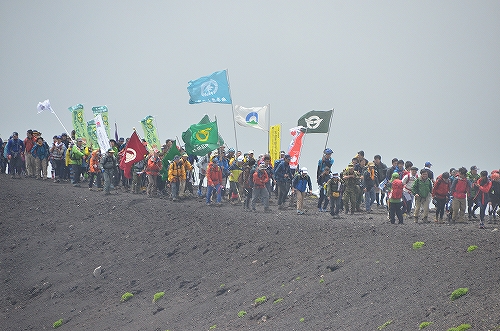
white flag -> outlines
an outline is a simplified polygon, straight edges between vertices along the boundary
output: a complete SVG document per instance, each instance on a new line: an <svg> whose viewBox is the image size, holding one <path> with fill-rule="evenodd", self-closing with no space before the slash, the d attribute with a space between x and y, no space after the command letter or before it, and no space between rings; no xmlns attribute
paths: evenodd
<svg viewBox="0 0 500 331"><path fill-rule="evenodd" d="M41 113L42 112L45 110L50 110L52 114L53 113L54 113L53 109L51 107L50 102L48 99L42 102L39 102L37 106L37 113Z"/></svg>
<svg viewBox="0 0 500 331"><path fill-rule="evenodd" d="M248 127L252 127L258 129L268 131L267 114L269 110L269 105L262 107L254 107L248 108L237 105L235 105L235 119L238 124L242 126Z"/></svg>
<svg viewBox="0 0 500 331"><path fill-rule="evenodd" d="M110 147L109 138L108 138L104 123L103 122L101 114L97 114L94 119L96 127L96 133L98 141L99 146L102 154L107 153L107 151Z"/></svg>

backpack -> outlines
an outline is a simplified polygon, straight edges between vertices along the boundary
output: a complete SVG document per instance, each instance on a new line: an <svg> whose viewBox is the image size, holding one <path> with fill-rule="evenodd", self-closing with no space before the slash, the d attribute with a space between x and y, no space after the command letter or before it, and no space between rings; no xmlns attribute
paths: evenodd
<svg viewBox="0 0 500 331"><path fill-rule="evenodd" d="M392 189L390 193L390 199L401 199L403 195L403 184L401 180L394 180L392 183Z"/></svg>
<svg viewBox="0 0 500 331"><path fill-rule="evenodd" d="M266 171L264 170L255 170L252 176L253 180L253 185L254 183L255 187L260 188L265 187L268 177Z"/></svg>

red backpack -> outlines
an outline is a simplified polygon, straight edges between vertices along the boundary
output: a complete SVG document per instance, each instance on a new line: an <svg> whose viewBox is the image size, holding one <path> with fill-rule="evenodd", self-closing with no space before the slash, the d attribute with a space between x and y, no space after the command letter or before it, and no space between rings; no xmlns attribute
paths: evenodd
<svg viewBox="0 0 500 331"><path fill-rule="evenodd" d="M392 189L390 193L390 199L401 199L403 194L403 186L404 186L401 180L397 179L394 179L392 183Z"/></svg>

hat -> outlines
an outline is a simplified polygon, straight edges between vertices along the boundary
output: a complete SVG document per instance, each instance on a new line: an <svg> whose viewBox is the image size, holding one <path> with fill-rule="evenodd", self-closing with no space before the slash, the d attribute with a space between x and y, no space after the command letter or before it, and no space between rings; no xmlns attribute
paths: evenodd
<svg viewBox="0 0 500 331"><path fill-rule="evenodd" d="M174 158L174 160L179 160L180 158L180 156L179 155L175 155Z"/></svg>
<svg viewBox="0 0 500 331"><path fill-rule="evenodd" d="M186 156L187 158L188 154L186 153L182 153L181 157L182 155L183 157Z"/></svg>
<svg viewBox="0 0 500 331"><path fill-rule="evenodd" d="M78 142L83 142L83 139L82 138L78 138L77 141ZM108 149L108 151L109 151L109 150ZM114 152L114 151L113 150L113 152Z"/></svg>
<svg viewBox="0 0 500 331"><path fill-rule="evenodd" d="M12 136L18 136L18 132L14 132L13 131Z"/></svg>
<svg viewBox="0 0 500 331"><path fill-rule="evenodd" d="M124 141L126 140L122 137L118 139L120 140L118 141Z"/></svg>
<svg viewBox="0 0 500 331"><path fill-rule="evenodd" d="M324 151L324 154L332 154L333 152L330 148L326 148Z"/></svg>
<svg viewBox="0 0 500 331"><path fill-rule="evenodd" d="M373 162L368 162L368 167L374 167L375 165L375 163Z"/></svg>
<svg viewBox="0 0 500 331"><path fill-rule="evenodd" d="M115 153L114 149L110 148L106 151L109 153Z"/></svg>
<svg viewBox="0 0 500 331"><path fill-rule="evenodd" d="M433 165L428 161L426 162L425 163L425 167L429 167Z"/></svg>
<svg viewBox="0 0 500 331"><path fill-rule="evenodd" d="M64 132L60 135L63 136L67 136L67 133Z"/></svg>
<svg viewBox="0 0 500 331"><path fill-rule="evenodd" d="M332 178L339 178L339 173L333 173L332 176Z"/></svg>
<svg viewBox="0 0 500 331"><path fill-rule="evenodd" d="M289 154L288 155L287 153L284 157L284 159L289 159L290 161L291 157Z"/></svg>
<svg viewBox="0 0 500 331"><path fill-rule="evenodd" d="M392 174L391 178L393 179L398 178L399 180L399 173L396 172Z"/></svg>
<svg viewBox="0 0 500 331"><path fill-rule="evenodd" d="M244 157L243 156L239 156L237 159L237 162L243 162L244 161Z"/></svg>
<svg viewBox="0 0 500 331"><path fill-rule="evenodd" d="M33 134L33 130L30 129L28 130L27 131L28 134Z"/></svg>
<svg viewBox="0 0 500 331"><path fill-rule="evenodd" d="M479 168L478 167L474 165L475 166L471 166L470 170L472 171L473 170L479 170Z"/></svg>
<svg viewBox="0 0 500 331"><path fill-rule="evenodd" d="M308 172L307 168L305 167L303 167L300 169L302 173L307 174Z"/></svg>
<svg viewBox="0 0 500 331"><path fill-rule="evenodd" d="M247 153L250 154L254 154L254 152L255 151L251 150Z"/></svg>

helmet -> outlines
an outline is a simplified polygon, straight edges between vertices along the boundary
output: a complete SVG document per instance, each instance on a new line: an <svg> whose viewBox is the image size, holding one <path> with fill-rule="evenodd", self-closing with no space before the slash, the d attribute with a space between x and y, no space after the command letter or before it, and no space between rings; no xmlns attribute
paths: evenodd
<svg viewBox="0 0 500 331"><path fill-rule="evenodd" d="M332 154L333 153L332 149L328 148L327 147L324 151L324 154Z"/></svg>
<svg viewBox="0 0 500 331"><path fill-rule="evenodd" d="M228 153L232 153L230 152L234 153L235 152L234 148L229 148Z"/></svg>

